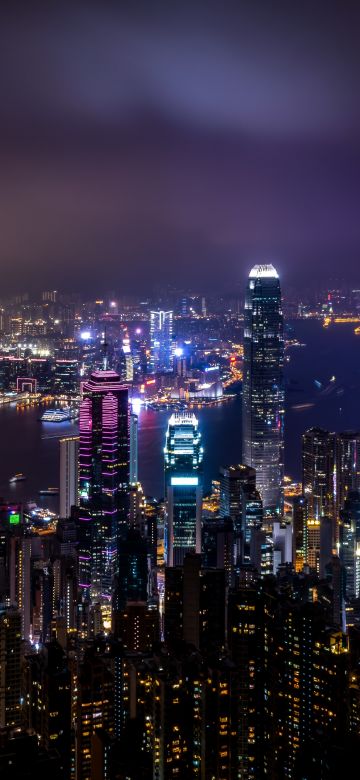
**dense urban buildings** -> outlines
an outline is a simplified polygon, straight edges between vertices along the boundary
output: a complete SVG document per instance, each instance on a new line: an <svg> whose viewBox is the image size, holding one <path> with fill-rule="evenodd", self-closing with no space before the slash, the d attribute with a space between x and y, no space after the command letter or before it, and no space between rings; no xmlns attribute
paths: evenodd
<svg viewBox="0 0 360 780"><path fill-rule="evenodd" d="M284 380L283 376L284 348L283 317L280 284L277 272L273 266L269 265L255 265L250 272L245 297L244 326L243 412L242 426L242 462L255 469L257 477L257 486L262 499L265 514L271 518L281 515L283 506L283 495L282 491L284 462Z"/></svg>
<svg viewBox="0 0 360 780"><path fill-rule="evenodd" d="M294 445L299 459L299 482L283 477L284 351L302 345L283 328L279 277L272 266L255 266L249 276L244 320L239 303L219 314L213 301L187 294L159 301L125 305L116 299L63 305L61 291L36 306L55 307L51 316L37 310L41 335L36 347L50 354L34 359L26 355L16 334L3 337L11 355L0 357L1 401L7 409L15 402L21 415L35 413L40 442L56 441L57 464L52 487L42 491L41 507L32 498L31 468L9 476L9 495L0 500L0 772L8 780L46 774L68 780L136 780L274 778L281 780L333 780L343 763L356 757L360 746L360 530L359 432L303 426ZM26 327L15 305L10 323L13 334ZM232 404L237 424L224 429L223 417ZM172 314L160 333L154 334L161 312ZM241 406L247 439L239 446ZM51 338L48 333L61 317L61 332ZM319 328L327 330L328 305Z"/></svg>

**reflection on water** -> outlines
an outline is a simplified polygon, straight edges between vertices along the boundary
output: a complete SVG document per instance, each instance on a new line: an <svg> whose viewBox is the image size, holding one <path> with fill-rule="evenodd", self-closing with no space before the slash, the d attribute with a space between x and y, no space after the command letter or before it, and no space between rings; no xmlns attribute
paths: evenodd
<svg viewBox="0 0 360 780"><path fill-rule="evenodd" d="M360 338L355 336L351 325L334 325L324 330L319 322L309 321L293 322L296 337L308 346L290 349L290 362L286 363L286 381L285 458L286 472L295 478L299 478L301 469L301 435L306 428L316 425L337 431L360 427ZM73 422L55 424L38 422L42 407L30 407L18 410L14 405L0 407L1 446L0 451L0 496L21 500L34 499L38 504L57 510L58 497L39 498L38 489L59 485L59 438L65 435L74 435L78 425ZM204 470L205 488L209 489L211 480L217 477L220 464L241 461L241 399L237 398L223 405L195 410L199 418L205 451L204 456ZM163 494L163 449L169 412L157 412L142 409L139 422L139 476L146 493L160 498ZM25 482L9 484L9 477L18 472L28 475Z"/></svg>

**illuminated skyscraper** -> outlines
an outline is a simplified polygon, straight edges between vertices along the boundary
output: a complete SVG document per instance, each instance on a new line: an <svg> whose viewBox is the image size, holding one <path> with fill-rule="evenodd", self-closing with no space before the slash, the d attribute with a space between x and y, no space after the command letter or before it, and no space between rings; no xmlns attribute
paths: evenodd
<svg viewBox="0 0 360 780"><path fill-rule="evenodd" d="M336 444L336 482L337 486L336 495L336 505L337 513L344 508L345 501L351 491L360 490L360 432L346 431L337 435Z"/></svg>
<svg viewBox="0 0 360 780"><path fill-rule="evenodd" d="M60 439L60 518L69 518L71 513L71 506L78 506L78 464L79 442L79 437L68 437Z"/></svg>
<svg viewBox="0 0 360 780"><path fill-rule="evenodd" d="M201 521L202 499L202 471L203 449L201 445L201 435L198 428L198 421L193 413L175 413L170 417L166 436L165 457L165 483L167 506L167 562L169 566L182 564L186 553L191 552L201 553Z"/></svg>
<svg viewBox="0 0 360 780"><path fill-rule="evenodd" d="M135 485L138 481L138 416L132 412L130 415L130 483Z"/></svg>
<svg viewBox="0 0 360 780"><path fill-rule="evenodd" d="M284 396L283 373L284 348L283 321L280 284L277 272L272 265L255 265L249 275L245 301L244 340L243 413L243 431L242 438L243 446L242 461L256 470L256 484L262 498L265 515L274 516L282 513L283 501Z"/></svg>
<svg viewBox="0 0 360 780"><path fill-rule="evenodd" d="M150 311L150 372L153 373L167 371L171 371L173 366L173 347L172 343L173 325L173 311Z"/></svg>
<svg viewBox="0 0 360 780"><path fill-rule="evenodd" d="M92 601L110 597L113 577L117 569L117 552L122 533L127 527L129 511L129 428L128 391L122 385L118 374L111 370L93 371L89 380L84 383L79 425L80 438L79 453L79 493L80 505L79 516L80 586L87 597L91 595Z"/></svg>
<svg viewBox="0 0 360 780"><path fill-rule="evenodd" d="M302 471L303 493L308 503L308 515L310 519L319 519L324 516L333 517L334 511L335 476L335 446L336 442L335 435L319 428L311 428L304 433L302 439Z"/></svg>

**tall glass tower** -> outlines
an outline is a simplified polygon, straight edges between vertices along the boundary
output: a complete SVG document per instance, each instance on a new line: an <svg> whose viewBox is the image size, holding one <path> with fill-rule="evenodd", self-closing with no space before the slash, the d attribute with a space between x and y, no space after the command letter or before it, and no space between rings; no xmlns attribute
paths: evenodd
<svg viewBox="0 0 360 780"><path fill-rule="evenodd" d="M173 330L173 311L150 311L150 371L153 373L165 371L171 371L173 367L173 346L172 342Z"/></svg>
<svg viewBox="0 0 360 780"><path fill-rule="evenodd" d="M86 598L101 601L111 598L113 578L117 570L117 554L122 535L127 528L129 513L129 424L128 391L121 383L118 374L111 370L93 371L83 387L83 398L80 409L79 432L80 436L79 451L79 561L80 585Z"/></svg>
<svg viewBox="0 0 360 780"><path fill-rule="evenodd" d="M283 505L284 395L283 369L284 351L283 319L280 284L276 269L271 265L254 265L250 272L245 297L243 394L242 427L243 462L256 470L256 484L262 498L265 517L275 517L282 513Z"/></svg>
<svg viewBox="0 0 360 780"><path fill-rule="evenodd" d="M191 413L173 413L169 420L164 451L165 457L165 485L167 508L167 526L166 530L167 566L182 565L186 553L191 552L201 553L202 476L203 449L201 445L201 435L198 428L198 421L195 415Z"/></svg>

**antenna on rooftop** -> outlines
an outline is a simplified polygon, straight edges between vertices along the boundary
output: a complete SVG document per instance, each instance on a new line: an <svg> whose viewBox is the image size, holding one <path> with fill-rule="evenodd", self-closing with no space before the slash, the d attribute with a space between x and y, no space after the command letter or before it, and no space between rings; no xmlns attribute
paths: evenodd
<svg viewBox="0 0 360 780"><path fill-rule="evenodd" d="M103 352L103 370L106 371L108 367L108 346L106 334L106 324L104 330Z"/></svg>

